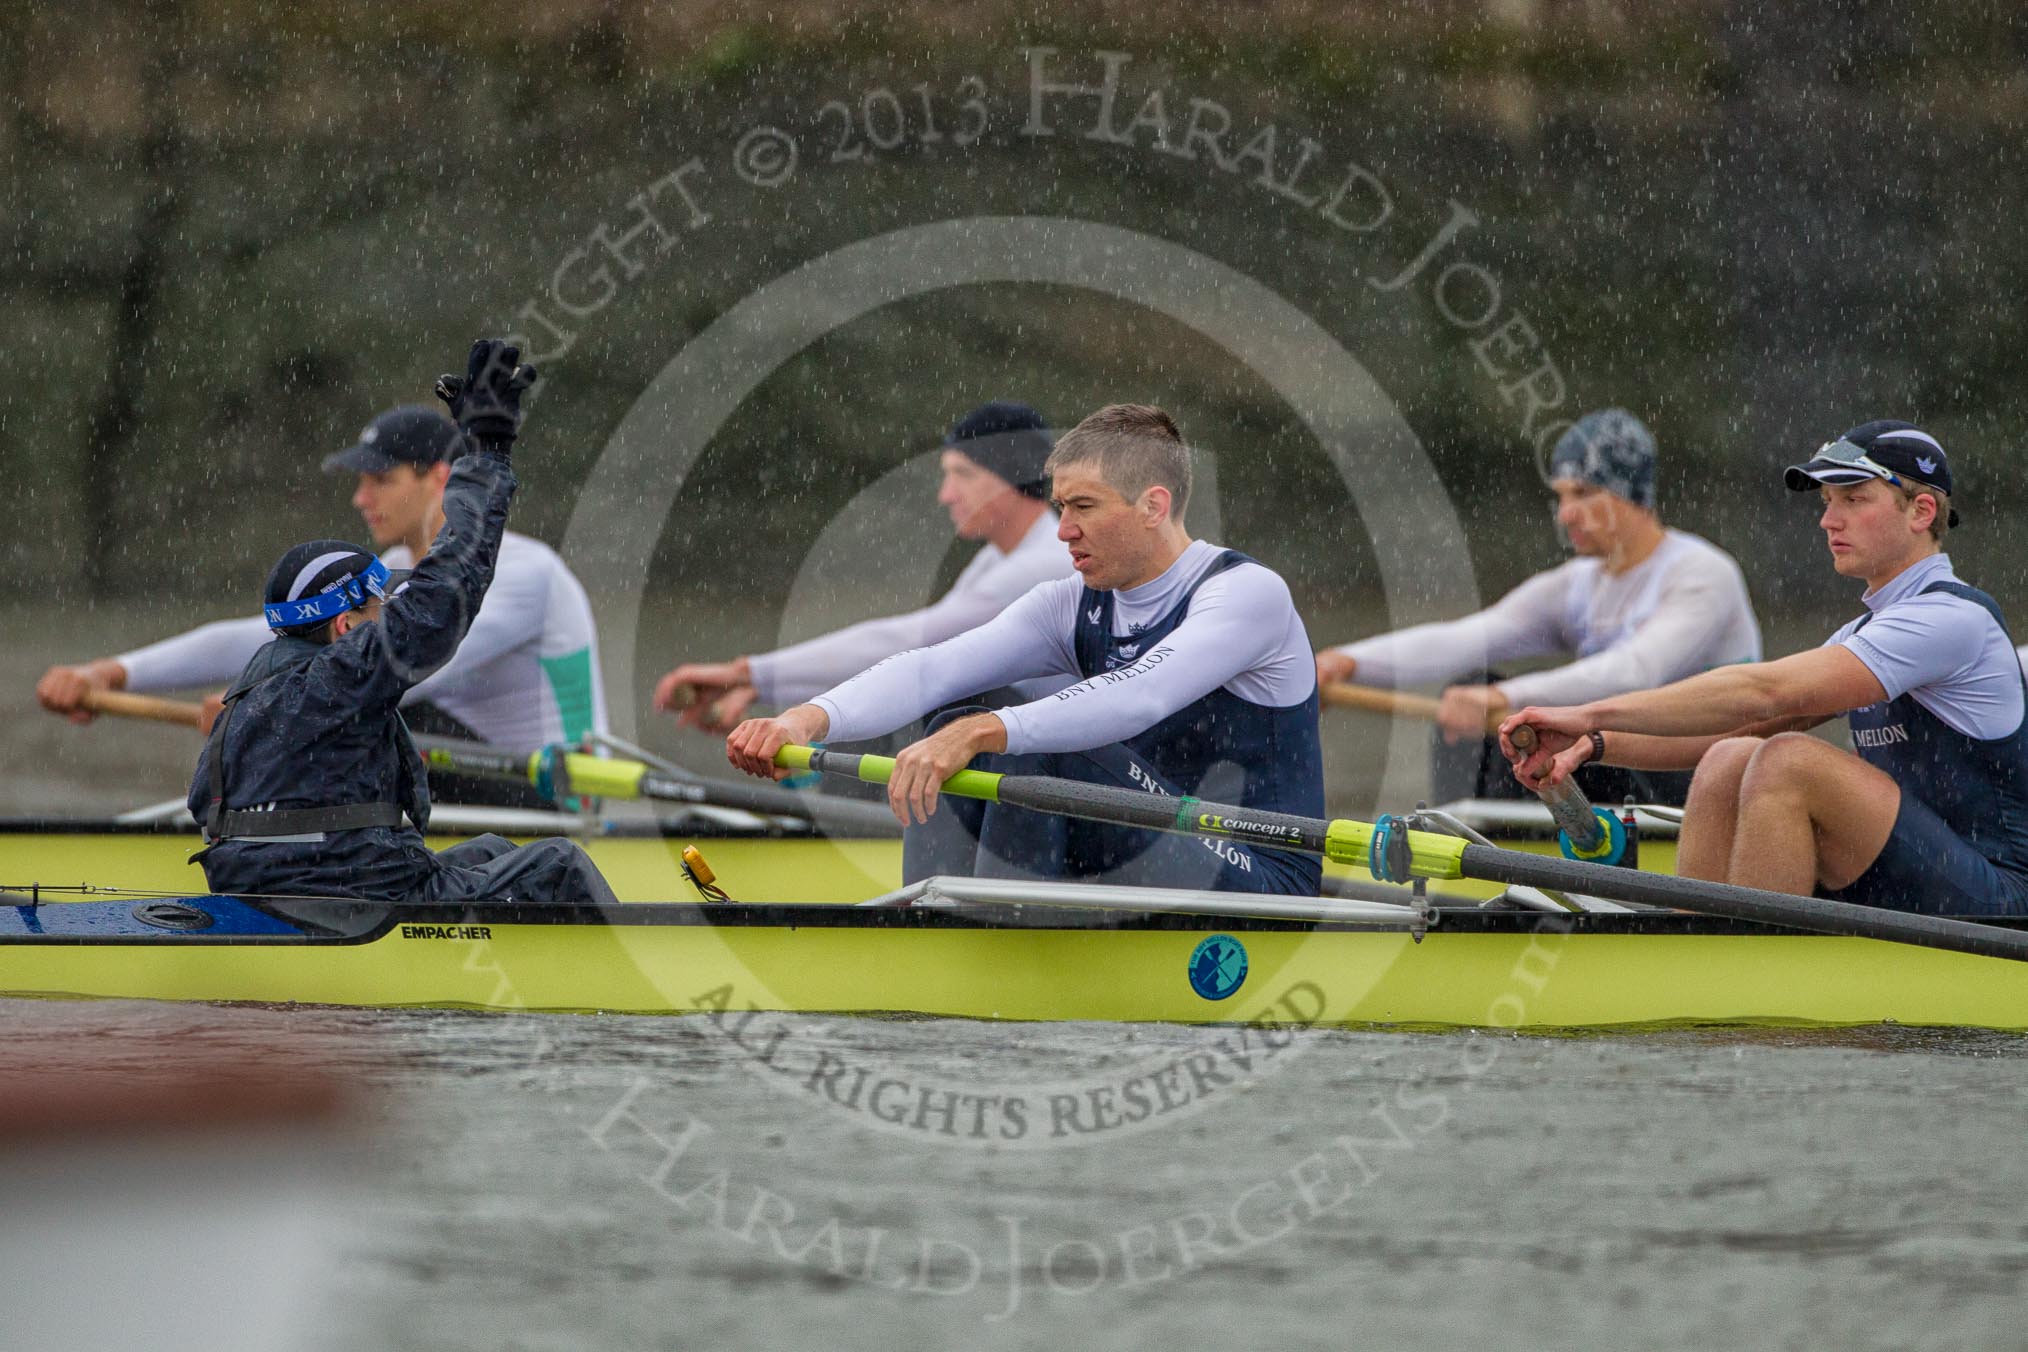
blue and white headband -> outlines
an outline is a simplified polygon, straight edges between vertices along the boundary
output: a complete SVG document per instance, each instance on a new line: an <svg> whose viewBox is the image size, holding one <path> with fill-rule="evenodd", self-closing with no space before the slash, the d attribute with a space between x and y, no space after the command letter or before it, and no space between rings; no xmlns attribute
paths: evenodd
<svg viewBox="0 0 2028 1352"><path fill-rule="evenodd" d="M264 605L263 613L268 626L277 631L324 623L348 611L363 607L369 598L384 598L388 590L389 571L379 559L372 559L362 574L347 575L313 595L298 598L294 594L297 589L307 587L319 572L349 555L335 552L310 561L300 572L292 588L291 600Z"/></svg>

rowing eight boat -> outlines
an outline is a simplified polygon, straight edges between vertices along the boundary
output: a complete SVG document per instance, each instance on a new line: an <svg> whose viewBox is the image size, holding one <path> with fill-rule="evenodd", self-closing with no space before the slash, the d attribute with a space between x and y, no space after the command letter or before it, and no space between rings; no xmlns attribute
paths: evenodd
<svg viewBox="0 0 2028 1352"><path fill-rule="evenodd" d="M681 844L700 839L737 903L643 902L613 908L403 907L344 901L235 900L205 896L183 859L195 841L187 829L137 822L55 832L49 823L0 825L6 885L98 878L180 894L70 900L57 893L0 895L0 995L679 1014L730 1008L1022 1019L1574 1028L1701 1023L1916 1024L2028 1029L2028 964L1660 911L1571 914L1476 904L1494 889L1443 893L1426 919L1404 904L1284 901L1287 912L1231 895L949 879L899 890L898 841L827 838L708 810L665 822L573 822L623 896L677 895ZM1548 815L1536 806L1479 804L1458 814L1509 842L1546 847ZM448 812L452 825L522 834L559 825L557 818ZM1643 863L1668 859L1649 841Z"/></svg>
<svg viewBox="0 0 2028 1352"><path fill-rule="evenodd" d="M850 1012L1005 1018L1562 1027L1698 1022L1923 1023L2028 1028L2028 937L2020 929L1861 908L1603 865L1582 837L1619 824L1573 795L1557 804L1567 860L1502 848L1441 813L1367 822L1307 818L1053 779L964 771L946 781L942 792L1142 828L1307 851L1371 879L1321 899L1075 883L937 879L844 906L812 894L848 872L805 853L788 896L754 900L747 858L720 857L745 903L682 870L710 900L593 907L403 905L327 898L167 895L59 900L55 889L0 895L0 994L550 1010ZM645 761L626 766L562 752L504 758L500 772L545 777L559 800L584 791L689 803L684 822L726 828L722 810L695 806L695 783L652 783ZM784 806L770 789L743 843L772 852L875 846L877 872L895 865L892 841L833 842L816 833L821 814L790 803L795 824L761 810ZM892 760L787 746L777 763L883 784ZM1541 894L1518 889L1478 905L1426 889L1472 879L1566 890ZM661 870L687 857L658 818L632 840L660 853ZM1636 904L1597 912L1570 890L1578 888Z"/></svg>
<svg viewBox="0 0 2028 1352"><path fill-rule="evenodd" d="M1290 914L1233 914L1233 895L969 881L937 881L861 904L648 903L608 907L400 907L356 902L132 899L55 902L0 895L0 994L518 1010L680 1013L743 1010L933 1015L993 1019L1575 1028L1696 1023L1944 1025L2028 1029L2028 964L1861 939L1796 933L1673 912L1561 913L1440 905L1420 942L1411 909L1368 902L1293 902Z"/></svg>

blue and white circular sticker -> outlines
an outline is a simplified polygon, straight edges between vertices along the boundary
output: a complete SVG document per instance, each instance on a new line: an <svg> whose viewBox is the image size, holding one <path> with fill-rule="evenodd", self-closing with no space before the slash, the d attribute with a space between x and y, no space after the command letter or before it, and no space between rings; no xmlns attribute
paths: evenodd
<svg viewBox="0 0 2028 1352"><path fill-rule="evenodd" d="M1197 945L1190 958L1188 973L1191 986L1199 996L1208 1000L1222 1000L1234 994L1244 982L1248 968L1248 957L1243 945L1230 935L1216 934L1207 937Z"/></svg>

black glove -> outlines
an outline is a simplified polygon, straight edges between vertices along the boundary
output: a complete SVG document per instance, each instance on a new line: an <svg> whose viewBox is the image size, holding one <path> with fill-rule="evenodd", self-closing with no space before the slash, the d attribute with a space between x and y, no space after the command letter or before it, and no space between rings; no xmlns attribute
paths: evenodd
<svg viewBox="0 0 2028 1352"><path fill-rule="evenodd" d="M536 369L519 363L519 348L499 339L480 339L470 349L466 376L446 374L438 378L434 392L449 406L450 413L470 441L482 449L507 455L516 437L522 416L521 397L537 381Z"/></svg>

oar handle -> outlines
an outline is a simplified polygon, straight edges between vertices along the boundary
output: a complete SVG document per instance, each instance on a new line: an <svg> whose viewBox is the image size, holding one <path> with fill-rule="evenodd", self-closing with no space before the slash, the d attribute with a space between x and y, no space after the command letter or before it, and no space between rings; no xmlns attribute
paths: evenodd
<svg viewBox="0 0 2028 1352"><path fill-rule="evenodd" d="M786 768L800 770L825 770L867 783L884 785L889 782L895 763L892 758L873 755L841 756L835 753L824 754L821 748L793 744L782 747L776 754L774 764ZM941 792L991 802L1000 800L999 787L1004 777L997 773L960 769L942 783Z"/></svg>
<svg viewBox="0 0 2028 1352"><path fill-rule="evenodd" d="M95 713L171 723L197 728L202 728L202 708L200 704L110 690L88 690L81 701L84 707Z"/></svg>
<svg viewBox="0 0 2028 1352"><path fill-rule="evenodd" d="M1327 683L1319 686L1320 701L1327 706L1361 710L1435 722L1442 706L1439 699L1414 693L1348 683ZM1486 731L1490 736L1504 719L1505 712L1488 712Z"/></svg>
<svg viewBox="0 0 2028 1352"><path fill-rule="evenodd" d="M1536 784L1531 787L1548 808L1578 859L1605 852L1609 842L1610 832L1573 778L1568 777L1559 785ZM1525 755L1535 750L1537 739L1533 726L1521 724L1508 735L1514 747Z"/></svg>

